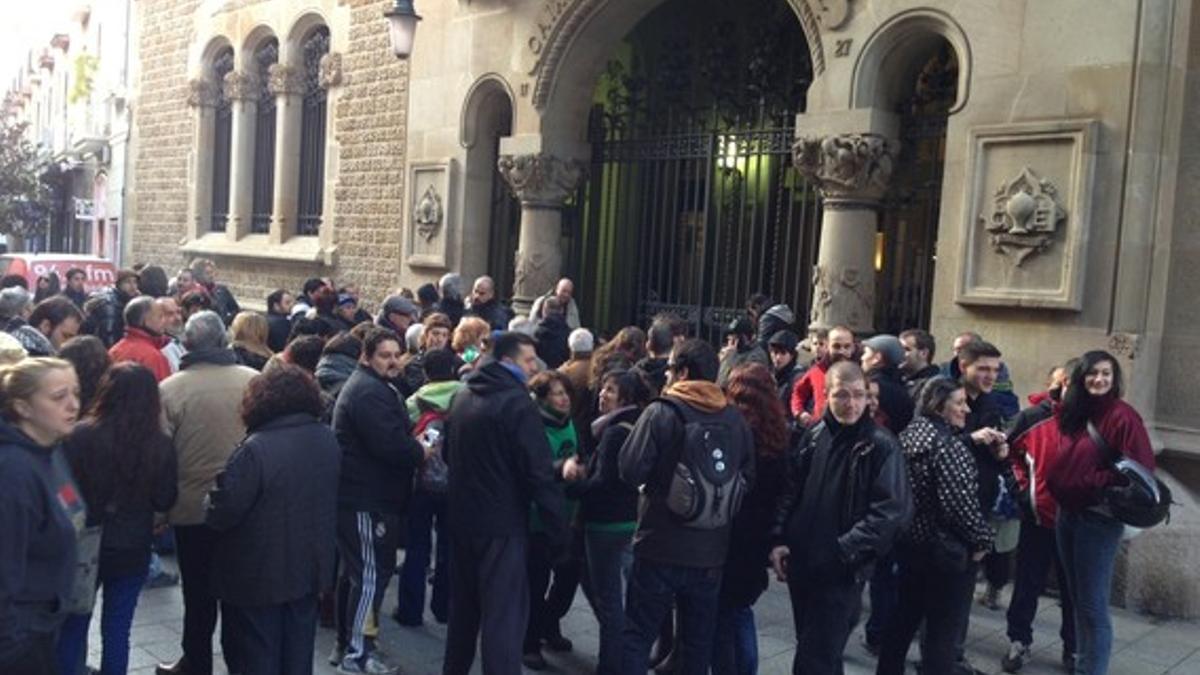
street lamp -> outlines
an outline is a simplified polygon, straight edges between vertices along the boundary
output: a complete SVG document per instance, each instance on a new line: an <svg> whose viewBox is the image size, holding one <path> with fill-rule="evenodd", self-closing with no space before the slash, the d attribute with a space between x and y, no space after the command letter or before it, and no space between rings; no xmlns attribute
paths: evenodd
<svg viewBox="0 0 1200 675"><path fill-rule="evenodd" d="M416 23L422 19L415 11L412 0L394 0L394 6L383 14L388 21L391 46L393 52L398 59L407 59L411 53L415 37Z"/></svg>

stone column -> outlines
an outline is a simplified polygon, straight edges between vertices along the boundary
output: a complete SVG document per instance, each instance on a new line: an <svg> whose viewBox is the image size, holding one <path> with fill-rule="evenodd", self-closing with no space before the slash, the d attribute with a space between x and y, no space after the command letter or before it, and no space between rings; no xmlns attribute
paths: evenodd
<svg viewBox="0 0 1200 675"><path fill-rule="evenodd" d="M216 83L210 79L197 78L189 82L188 104L195 109L195 122L192 145L192 182L189 197L189 219L187 236L188 240L195 240L209 231L211 224L212 185L213 173L213 139L215 131L215 111L218 104L219 94Z"/></svg>
<svg viewBox="0 0 1200 675"><path fill-rule="evenodd" d="M280 244L296 232L297 222L303 96L304 90L303 74L293 66L278 63L270 66L268 88L276 98L276 141L275 146L272 220L269 231L269 241L273 244Z"/></svg>
<svg viewBox="0 0 1200 675"><path fill-rule="evenodd" d="M561 246L562 206L579 185L585 173L585 164L578 160L561 158L546 152L514 155L504 154L498 158L498 169L521 204L521 218L518 248L516 255L514 290L514 310L519 314L527 314L535 299L552 288L561 274L563 256Z"/></svg>
<svg viewBox="0 0 1200 675"><path fill-rule="evenodd" d="M254 150L255 140L257 100L259 85L257 79L249 73L234 71L226 74L224 81L225 96L231 101L230 196L229 217L225 235L232 241L236 241L250 232L253 203Z"/></svg>
<svg viewBox="0 0 1200 675"><path fill-rule="evenodd" d="M890 179L899 144L880 133L848 133L819 136L800 136L792 147L795 167L818 186L824 199L822 225L817 264L813 272L813 294L810 317L810 328L826 328L845 324L857 333L871 333L874 329L873 323L876 280L874 266L875 241L880 205Z"/></svg>

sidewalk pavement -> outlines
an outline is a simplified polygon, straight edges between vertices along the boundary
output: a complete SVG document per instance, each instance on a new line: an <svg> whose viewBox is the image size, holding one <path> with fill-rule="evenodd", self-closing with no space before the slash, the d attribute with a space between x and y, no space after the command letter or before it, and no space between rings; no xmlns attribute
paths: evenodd
<svg viewBox="0 0 1200 675"><path fill-rule="evenodd" d="M1200 623L1165 621L1113 608L1115 639L1111 675L1200 675ZM181 655L180 640L183 607L180 587L144 590L134 620L129 672L138 675L153 675L156 663L175 660ZM424 627L402 628L388 617L395 606L395 585L393 581L381 613L381 645L406 675L434 675L441 672L445 627L434 622L428 611ZM790 674L794 645L791 611L786 587L774 582L755 607L759 639L760 675ZM574 606L562 624L562 633L574 642L574 651L566 654L544 653L552 669L543 672L575 675L594 672L598 633L594 616L580 592ZM968 656L976 668L989 673L1001 673L999 662L1008 649L1003 610L994 611L974 605L967 646ZM1043 598L1035 623L1034 660L1021 671L1023 675L1060 675L1059 608L1054 600ZM846 650L846 675L866 675L874 672L875 661L861 646L862 625L853 633ZM319 628L314 656L315 673L329 675L336 671L324 661L333 643L333 631ZM89 640L89 664L98 666L100 645L98 617L92 622ZM222 661L218 657L216 673L226 675ZM174 559L166 558L163 563L174 570ZM214 639L215 652L219 653L219 643ZM480 672L478 658L473 672Z"/></svg>

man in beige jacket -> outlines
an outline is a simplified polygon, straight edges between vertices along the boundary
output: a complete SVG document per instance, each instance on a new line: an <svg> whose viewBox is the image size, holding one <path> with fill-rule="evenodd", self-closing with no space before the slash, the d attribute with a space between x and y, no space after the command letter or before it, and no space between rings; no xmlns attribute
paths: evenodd
<svg viewBox="0 0 1200 675"><path fill-rule="evenodd" d="M217 533L205 525L204 498L245 434L239 409L247 384L258 372L238 364L229 344L224 323L215 312L204 311L189 317L184 332L184 344L188 352L182 357L180 371L160 384L166 431L171 437L178 455L179 498L169 514L169 521L174 527L184 600L183 657L175 663L159 665L157 675L212 675L212 636L218 616L218 602L210 590L209 576L212 553L217 543ZM242 672L234 646L225 635L223 622L222 644L228 672Z"/></svg>

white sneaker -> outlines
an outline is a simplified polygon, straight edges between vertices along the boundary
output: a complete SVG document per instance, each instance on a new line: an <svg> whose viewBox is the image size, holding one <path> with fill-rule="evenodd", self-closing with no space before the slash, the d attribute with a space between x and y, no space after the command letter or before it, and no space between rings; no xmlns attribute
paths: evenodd
<svg viewBox="0 0 1200 675"><path fill-rule="evenodd" d="M1001 664L1004 671L1008 673L1016 673L1031 659L1031 650L1030 646L1014 640L1011 644L1007 654L1002 659Z"/></svg>

